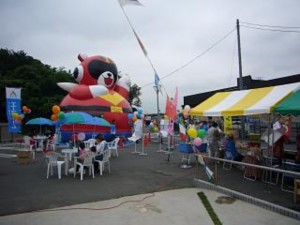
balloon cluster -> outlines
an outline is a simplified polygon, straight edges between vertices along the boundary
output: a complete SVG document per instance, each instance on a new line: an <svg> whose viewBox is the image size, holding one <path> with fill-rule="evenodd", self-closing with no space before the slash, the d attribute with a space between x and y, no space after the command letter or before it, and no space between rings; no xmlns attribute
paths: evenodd
<svg viewBox="0 0 300 225"><path fill-rule="evenodd" d="M134 122L139 119L142 119L142 121L145 117L143 113L143 112L142 108L138 108L137 111L136 111L133 113L129 113L128 115L128 119L133 121Z"/></svg>
<svg viewBox="0 0 300 225"><path fill-rule="evenodd" d="M197 132L196 128L192 127L191 127L187 130L187 134L188 134L190 138L194 138L193 143L195 144L193 145L200 146L202 143L202 137L203 139L206 135L206 131L203 129L199 129Z"/></svg>
<svg viewBox="0 0 300 225"><path fill-rule="evenodd" d="M156 121L152 121L154 122L150 122L149 127L150 132L158 132L159 131L158 124Z"/></svg>
<svg viewBox="0 0 300 225"><path fill-rule="evenodd" d="M12 113L12 117L16 122L20 122L26 117L24 116L31 113L31 109L26 106L24 106L22 108L22 112L20 113L14 112Z"/></svg>
<svg viewBox="0 0 300 225"><path fill-rule="evenodd" d="M53 114L51 116L51 120L53 121L57 121L59 119L64 119L65 116L63 111L61 111L60 107L58 105L54 105L52 108L52 112Z"/></svg>

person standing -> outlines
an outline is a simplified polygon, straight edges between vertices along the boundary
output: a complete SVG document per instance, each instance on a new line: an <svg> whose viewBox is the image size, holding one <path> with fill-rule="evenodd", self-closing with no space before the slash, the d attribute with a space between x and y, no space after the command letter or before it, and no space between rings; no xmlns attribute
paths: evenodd
<svg viewBox="0 0 300 225"><path fill-rule="evenodd" d="M112 120L110 129L110 133L113 135L116 135L116 127L115 120Z"/></svg>
<svg viewBox="0 0 300 225"><path fill-rule="evenodd" d="M213 157L217 157L220 155L218 154L219 152L220 147L219 142L221 137L221 133L216 122L212 122L212 126L208 129L207 134L207 139L210 150L209 156Z"/></svg>

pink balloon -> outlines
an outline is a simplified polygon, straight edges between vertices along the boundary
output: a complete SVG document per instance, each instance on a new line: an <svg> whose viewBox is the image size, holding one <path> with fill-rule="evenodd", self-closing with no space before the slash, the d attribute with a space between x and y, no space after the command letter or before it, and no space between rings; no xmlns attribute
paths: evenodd
<svg viewBox="0 0 300 225"><path fill-rule="evenodd" d="M82 141L85 140L85 133L81 132L82 133L78 133L78 140Z"/></svg>
<svg viewBox="0 0 300 225"><path fill-rule="evenodd" d="M200 146L202 143L202 139L198 137L196 138L195 138L193 142L195 146Z"/></svg>

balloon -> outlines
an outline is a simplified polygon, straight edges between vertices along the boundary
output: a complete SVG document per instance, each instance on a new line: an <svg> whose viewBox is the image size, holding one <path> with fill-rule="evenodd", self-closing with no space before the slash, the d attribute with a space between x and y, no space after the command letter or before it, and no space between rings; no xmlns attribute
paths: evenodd
<svg viewBox="0 0 300 225"><path fill-rule="evenodd" d="M203 129L199 129L198 132L198 137L201 138L205 137L206 135L206 131Z"/></svg>
<svg viewBox="0 0 300 225"><path fill-rule="evenodd" d="M58 105L54 105L52 108L52 112L55 114L58 114L60 111L60 107Z"/></svg>
<svg viewBox="0 0 300 225"><path fill-rule="evenodd" d="M135 115L132 119L133 123L134 122L138 119L137 118Z"/></svg>
<svg viewBox="0 0 300 225"><path fill-rule="evenodd" d="M164 115L164 119L167 120L169 119L169 116L168 115Z"/></svg>
<svg viewBox="0 0 300 225"><path fill-rule="evenodd" d="M16 119L18 115L18 113L14 112L13 111L12 116L15 120Z"/></svg>
<svg viewBox="0 0 300 225"><path fill-rule="evenodd" d="M200 146L202 143L202 139L198 137L196 137L193 142L195 146Z"/></svg>
<svg viewBox="0 0 300 225"><path fill-rule="evenodd" d="M141 116L140 116L143 121L145 117L145 116L143 113Z"/></svg>
<svg viewBox="0 0 300 225"><path fill-rule="evenodd" d="M56 121L58 119L57 114L52 114L51 116L51 120L54 121Z"/></svg>
<svg viewBox="0 0 300 225"><path fill-rule="evenodd" d="M128 119L131 119L129 120L133 119L133 113L129 113L128 115Z"/></svg>
<svg viewBox="0 0 300 225"><path fill-rule="evenodd" d="M85 140L85 133L81 132L79 133L78 134L78 140L82 141Z"/></svg>
<svg viewBox="0 0 300 225"><path fill-rule="evenodd" d="M189 105L185 105L184 110L185 112L189 112L191 108Z"/></svg>
<svg viewBox="0 0 300 225"><path fill-rule="evenodd" d="M31 113L31 109L27 108L26 112L25 110L26 114L30 114Z"/></svg>
<svg viewBox="0 0 300 225"><path fill-rule="evenodd" d="M27 106L23 106L22 109L23 111L27 111L28 107Z"/></svg>
<svg viewBox="0 0 300 225"><path fill-rule="evenodd" d="M188 137L195 138L197 137L197 130L194 128L192 127L188 129L187 134L190 136Z"/></svg>
<svg viewBox="0 0 300 225"><path fill-rule="evenodd" d="M59 118L57 119L64 119L65 115L64 112L60 111L62 112L59 112L57 117Z"/></svg>
<svg viewBox="0 0 300 225"><path fill-rule="evenodd" d="M136 111L138 111L138 114L142 114L143 112L142 108L140 108Z"/></svg>

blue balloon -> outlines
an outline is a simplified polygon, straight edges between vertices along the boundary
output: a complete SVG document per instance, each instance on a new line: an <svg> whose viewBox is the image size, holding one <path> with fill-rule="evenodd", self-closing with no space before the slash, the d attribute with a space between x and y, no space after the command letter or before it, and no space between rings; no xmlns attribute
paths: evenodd
<svg viewBox="0 0 300 225"><path fill-rule="evenodd" d="M134 113L129 113L128 115L128 119L132 119L134 115L132 114Z"/></svg>
<svg viewBox="0 0 300 225"><path fill-rule="evenodd" d="M140 114L140 116L143 112L142 108L139 108L138 110L138 114Z"/></svg>

